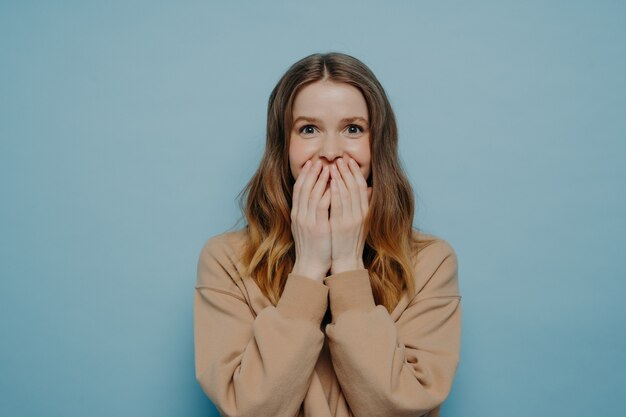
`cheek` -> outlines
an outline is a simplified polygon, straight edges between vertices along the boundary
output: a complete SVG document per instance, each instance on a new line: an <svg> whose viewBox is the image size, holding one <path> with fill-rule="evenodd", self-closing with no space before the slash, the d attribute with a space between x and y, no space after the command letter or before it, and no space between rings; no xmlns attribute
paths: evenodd
<svg viewBox="0 0 626 417"><path fill-rule="evenodd" d="M290 141L290 143L288 151L288 158L290 171L294 177L295 178L297 178L297 175L299 171L297 168L297 159L298 155L297 150L293 145L293 141Z"/></svg>
<svg viewBox="0 0 626 417"><path fill-rule="evenodd" d="M364 177L365 177L367 180L371 172L371 156L369 147L369 143L368 146L363 146L357 150L354 156L355 160L359 163L360 169Z"/></svg>
<svg viewBox="0 0 626 417"><path fill-rule="evenodd" d="M367 166L363 166L361 167L361 171L366 181L370 179L369 178L371 174L371 166L369 165Z"/></svg>
<svg viewBox="0 0 626 417"><path fill-rule="evenodd" d="M291 173L295 180L296 179L299 174L300 170L298 165L290 158L289 161L289 168Z"/></svg>
<svg viewBox="0 0 626 417"><path fill-rule="evenodd" d="M296 180L305 162L313 157L315 153L315 148L310 145L302 144L297 138L290 142L288 154L289 158L289 164L292 175Z"/></svg>

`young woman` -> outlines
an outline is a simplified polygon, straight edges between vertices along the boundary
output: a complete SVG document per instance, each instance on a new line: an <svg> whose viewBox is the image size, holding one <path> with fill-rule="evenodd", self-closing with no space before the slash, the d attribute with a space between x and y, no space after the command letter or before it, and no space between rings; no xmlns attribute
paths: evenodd
<svg viewBox="0 0 626 417"><path fill-rule="evenodd" d="M266 148L258 169L242 193L241 204L247 223L242 229L228 231L208 239L199 256L194 305L195 368L199 384L223 416L288 417L439 416L440 406L448 396L459 361L461 332L461 310L456 251L444 240L413 228L414 203L412 189L402 169L397 150L397 129L394 114L382 86L368 67L354 57L340 53L313 54L291 65L269 97Z"/></svg>

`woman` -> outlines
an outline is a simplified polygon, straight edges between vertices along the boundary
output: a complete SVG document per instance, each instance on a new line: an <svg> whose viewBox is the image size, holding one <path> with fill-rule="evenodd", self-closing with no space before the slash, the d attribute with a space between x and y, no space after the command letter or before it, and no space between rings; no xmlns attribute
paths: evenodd
<svg viewBox="0 0 626 417"><path fill-rule="evenodd" d="M248 224L240 230L226 232L208 239L199 256L194 305L195 364L197 381L223 416L310 416L438 416L440 406L448 395L460 358L461 312L456 251L444 240L413 229L413 193L398 159L396 119L383 88L368 67L354 57L340 53L312 54L295 63L281 78L269 97L266 146L259 168L243 192L241 206Z"/></svg>

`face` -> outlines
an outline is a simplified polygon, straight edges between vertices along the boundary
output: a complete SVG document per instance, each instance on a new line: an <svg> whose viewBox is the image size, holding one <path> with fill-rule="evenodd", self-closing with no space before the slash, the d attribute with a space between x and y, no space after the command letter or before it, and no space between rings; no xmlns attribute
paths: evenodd
<svg viewBox="0 0 626 417"><path fill-rule="evenodd" d="M290 133L289 160L292 175L296 179L308 159L313 163L320 159L323 165L335 164L340 157L351 157L356 161L365 179L369 178L371 167L370 136L367 105L361 92L355 87L349 84L329 81L318 81L307 85L298 92L293 103L293 127Z"/></svg>

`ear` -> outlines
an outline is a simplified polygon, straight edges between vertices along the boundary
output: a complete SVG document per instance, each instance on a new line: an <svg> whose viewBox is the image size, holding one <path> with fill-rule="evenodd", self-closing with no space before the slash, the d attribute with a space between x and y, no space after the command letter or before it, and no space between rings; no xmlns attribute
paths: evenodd
<svg viewBox="0 0 626 417"><path fill-rule="evenodd" d="M367 191L368 195L368 204L371 201L372 189L373 191L372 187L368 187Z"/></svg>

